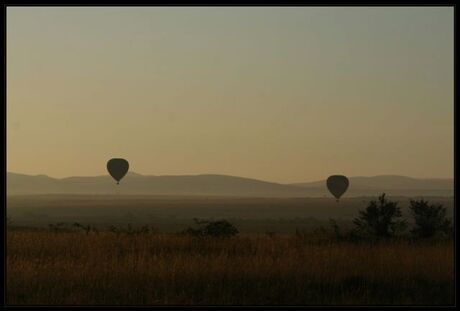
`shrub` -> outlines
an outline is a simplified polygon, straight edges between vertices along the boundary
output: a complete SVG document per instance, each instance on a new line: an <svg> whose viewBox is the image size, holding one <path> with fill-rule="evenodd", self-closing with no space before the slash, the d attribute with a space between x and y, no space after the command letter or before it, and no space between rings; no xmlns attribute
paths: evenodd
<svg viewBox="0 0 460 311"><path fill-rule="evenodd" d="M219 220L221 221L217 221L209 222L204 228L204 235L206 236L221 237L228 237L236 235L238 231L232 224L225 220Z"/></svg>
<svg viewBox="0 0 460 311"><path fill-rule="evenodd" d="M121 234L129 235L133 235L150 234L150 233L154 234L158 233L158 230L154 227L146 225L145 225L141 227L134 227L130 224L128 224L126 228L121 227L117 227L113 225L109 226L108 230L111 232L116 234L117 236Z"/></svg>
<svg viewBox="0 0 460 311"><path fill-rule="evenodd" d="M192 236L199 237L203 236L203 233L201 229L197 229L191 228L189 227L181 232L181 234L188 235Z"/></svg>
<svg viewBox="0 0 460 311"><path fill-rule="evenodd" d="M73 225L73 226L82 230L88 235L89 233L92 229L93 228L89 225L83 225L79 223L75 222Z"/></svg>
<svg viewBox="0 0 460 311"><path fill-rule="evenodd" d="M239 233L236 227L228 221L224 220L213 221L203 220L194 219L195 223L201 227L196 229L190 227L180 233L184 234L188 234L193 236L206 237L204 236L215 237L222 237L224 238L233 236Z"/></svg>
<svg viewBox="0 0 460 311"><path fill-rule="evenodd" d="M63 222L58 222L60 223L53 224L49 224L48 226L49 230L55 233L62 233L67 232L65 233L73 232L75 231L70 224Z"/></svg>
<svg viewBox="0 0 460 311"><path fill-rule="evenodd" d="M342 239L343 237L342 233L339 226L338 225L335 219L329 219L329 222L332 229L334 233L335 238L338 240Z"/></svg>

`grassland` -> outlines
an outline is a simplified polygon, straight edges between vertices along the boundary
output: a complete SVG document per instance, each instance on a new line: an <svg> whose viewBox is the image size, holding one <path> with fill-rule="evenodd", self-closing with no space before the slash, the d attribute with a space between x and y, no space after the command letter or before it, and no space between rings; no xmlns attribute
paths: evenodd
<svg viewBox="0 0 460 311"><path fill-rule="evenodd" d="M117 235L111 232L89 233L55 233L45 230L9 230L7 237L7 304L22 305L26 304L79 305L188 305L192 304L213 305L335 305L339 304L378 305L452 305L454 297L454 279L453 242L415 243L402 240L369 244L337 241L325 233L313 233L302 236L283 234L271 236L263 234L243 234L227 239L207 238L203 239L171 234Z"/></svg>
<svg viewBox="0 0 460 311"><path fill-rule="evenodd" d="M88 305L336 305L452 305L454 301L454 261L452 241L425 242L413 243L406 239L375 243L362 243L337 240L329 229L329 218L335 218L343 229L367 204L370 198L345 198L338 203L329 198L265 198L134 196L36 195L30 196L11 196L7 198L7 214L13 221L7 235L7 304ZM239 235L229 239L197 238L174 234L194 224L193 218L230 220L240 231ZM99 229L100 233L70 232L51 232L48 224L79 222ZM105 230L112 224L120 227L149 225L155 227L159 233L135 234L116 234ZM453 214L453 198L428 198L432 203L440 203L448 208L449 216ZM402 205L403 214L408 215L407 204L410 198L392 197ZM296 229L309 233L296 235ZM328 230L316 230L322 227Z"/></svg>

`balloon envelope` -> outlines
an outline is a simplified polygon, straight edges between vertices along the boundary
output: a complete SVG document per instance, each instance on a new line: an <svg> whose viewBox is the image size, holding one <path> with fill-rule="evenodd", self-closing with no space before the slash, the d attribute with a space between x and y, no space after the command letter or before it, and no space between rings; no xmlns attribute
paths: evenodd
<svg viewBox="0 0 460 311"><path fill-rule="evenodd" d="M327 180L327 187L328 189L334 196L337 200L345 193L348 188L349 184L349 182L348 178L342 175L331 175Z"/></svg>
<svg viewBox="0 0 460 311"><path fill-rule="evenodd" d="M114 159L110 159L107 163L107 169L110 175L116 180L118 184L121 179L125 176L128 171L129 167L129 163L125 159L117 158L112 158Z"/></svg>

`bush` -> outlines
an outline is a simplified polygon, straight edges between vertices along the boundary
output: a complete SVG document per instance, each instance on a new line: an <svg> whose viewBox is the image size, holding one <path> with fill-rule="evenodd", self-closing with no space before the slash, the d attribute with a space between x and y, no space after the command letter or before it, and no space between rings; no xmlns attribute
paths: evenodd
<svg viewBox="0 0 460 311"><path fill-rule="evenodd" d="M452 230L451 222L446 218L447 209L440 204L439 205L429 204L428 202L422 199L418 201L416 200L410 200L410 207L411 213L415 221L415 225L411 232L414 237L421 238L430 238L434 236L439 233L449 235L451 234Z"/></svg>
<svg viewBox="0 0 460 311"><path fill-rule="evenodd" d="M378 197L378 202L373 200L369 204L365 210L359 212L359 216L352 221L356 226L357 232L358 232L367 236L378 238L389 238L395 236L399 231L403 231L407 225L406 221L402 220L398 220L403 216L397 202L390 201L385 198L385 193Z"/></svg>
<svg viewBox="0 0 460 311"><path fill-rule="evenodd" d="M338 225L335 219L329 219L329 222L332 229L334 233L334 235L337 240L341 240L343 237L342 233L339 226Z"/></svg>
<svg viewBox="0 0 460 311"><path fill-rule="evenodd" d="M202 226L197 229L192 228L188 228L181 233L188 234L193 236L206 237L204 236L215 237L230 237L235 235L239 233L235 226L229 222L225 220L211 221L194 219L195 223Z"/></svg>
<svg viewBox="0 0 460 311"><path fill-rule="evenodd" d="M203 236L203 233L201 229L194 229L189 227L181 232L181 234L195 236L195 237L199 237Z"/></svg>
<svg viewBox="0 0 460 311"><path fill-rule="evenodd" d="M85 225L75 222L73 225L73 227L83 230L87 235L92 231L98 234L98 230L96 228L89 225Z"/></svg>
<svg viewBox="0 0 460 311"><path fill-rule="evenodd" d="M66 233L75 232L75 231L69 223L61 222L54 224L49 224L48 226L49 230L55 233Z"/></svg>
<svg viewBox="0 0 460 311"><path fill-rule="evenodd" d="M126 228L121 227L117 227L113 225L109 226L108 230L113 233L115 233L118 237L120 234L129 235L133 235L150 234L154 234L159 233L157 229L151 226L145 225L141 227L134 227L130 224L128 224Z"/></svg>
<svg viewBox="0 0 460 311"><path fill-rule="evenodd" d="M344 242L358 242L365 241L365 239L363 240L364 236L355 228L346 230L344 230L340 227L335 219L329 219L330 229L331 227L332 231L331 237L333 237L335 241Z"/></svg>

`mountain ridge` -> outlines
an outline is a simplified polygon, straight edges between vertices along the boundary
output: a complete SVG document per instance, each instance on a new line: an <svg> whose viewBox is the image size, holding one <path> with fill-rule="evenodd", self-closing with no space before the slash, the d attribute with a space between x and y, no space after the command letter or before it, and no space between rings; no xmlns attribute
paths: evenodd
<svg viewBox="0 0 460 311"><path fill-rule="evenodd" d="M126 194L182 195L212 195L231 196L294 197L319 196L329 195L325 185L327 180L309 182L285 184L244 177L216 174L178 175L144 175L130 171L122 180L119 188L114 188L115 182L109 175L87 176L73 176L61 178L55 178L45 175L29 175L11 172L7 172L7 195L22 194L113 194L114 190ZM449 196L453 195L453 179L443 178L426 178L422 179L399 175L378 175L376 176L363 176L349 177L350 186L345 196L356 196L374 194L384 192L397 195L434 195Z"/></svg>

